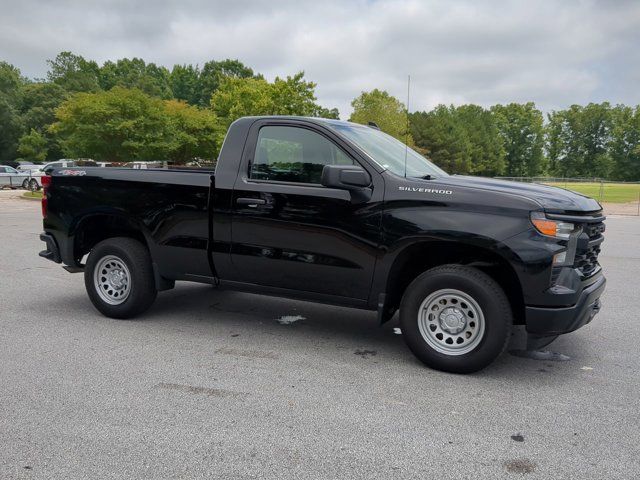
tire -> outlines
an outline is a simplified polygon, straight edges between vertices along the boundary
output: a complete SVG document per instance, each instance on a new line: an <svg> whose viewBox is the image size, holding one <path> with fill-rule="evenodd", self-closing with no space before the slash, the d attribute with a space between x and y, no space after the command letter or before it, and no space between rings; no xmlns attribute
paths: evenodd
<svg viewBox="0 0 640 480"><path fill-rule="evenodd" d="M40 185L39 185L38 181L32 178L29 183L29 189L32 191L36 191L40 189Z"/></svg>
<svg viewBox="0 0 640 480"><path fill-rule="evenodd" d="M428 270L416 278L405 291L400 305L400 323L404 339L410 349L418 359L431 368L452 373L469 373L481 370L494 361L506 349L513 321L510 304L502 288L490 276L475 268L458 265L445 265Z"/></svg>
<svg viewBox="0 0 640 480"><path fill-rule="evenodd" d="M108 238L97 244L90 253L84 272L85 287L91 301L98 311L108 317L118 319L128 319L136 316L147 310L153 303L157 295L150 255L146 247L136 240L124 237Z"/></svg>
<svg viewBox="0 0 640 480"><path fill-rule="evenodd" d="M29 179L25 179L22 183L22 188L26 190L28 190L30 189L29 184Z"/></svg>

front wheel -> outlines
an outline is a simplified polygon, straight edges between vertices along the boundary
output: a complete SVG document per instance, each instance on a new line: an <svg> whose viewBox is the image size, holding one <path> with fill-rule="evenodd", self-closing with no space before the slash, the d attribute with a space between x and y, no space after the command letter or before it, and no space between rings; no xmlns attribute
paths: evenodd
<svg viewBox="0 0 640 480"><path fill-rule="evenodd" d="M26 190L29 190L29 179L25 179L22 183L22 188Z"/></svg>
<svg viewBox="0 0 640 480"><path fill-rule="evenodd" d="M94 306L107 317L122 319L131 318L147 310L155 300L157 293L154 280L153 269L149 252L139 241L130 238L119 237L107 239L99 243L92 249L85 267L84 277L86 290Z"/></svg>
<svg viewBox="0 0 640 480"><path fill-rule="evenodd" d="M30 181L28 186L30 190L34 192L40 189L40 186L37 180L32 178Z"/></svg>
<svg viewBox="0 0 640 480"><path fill-rule="evenodd" d="M480 370L490 364L506 348L512 324L512 314L509 302L504 292L497 282L480 270L470 267L458 265L446 265L431 269L417 277L408 287L402 299L400 310L400 321L404 338L412 352L427 366L440 370L457 373L470 373Z"/></svg>

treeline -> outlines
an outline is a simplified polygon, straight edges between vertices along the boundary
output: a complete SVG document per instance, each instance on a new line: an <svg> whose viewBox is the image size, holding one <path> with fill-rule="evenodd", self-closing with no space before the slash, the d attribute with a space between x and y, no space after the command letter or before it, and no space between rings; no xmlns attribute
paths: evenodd
<svg viewBox="0 0 640 480"><path fill-rule="evenodd" d="M574 105L565 110L553 111L546 116L531 103L521 104L496 105L488 109L476 105L450 106L441 105L430 111L411 114L411 131L415 144L447 171L483 175L579 177L595 177L628 181L640 181L640 108L621 105L612 106L607 102L599 104L590 103L586 106Z"/></svg>
<svg viewBox="0 0 640 480"><path fill-rule="evenodd" d="M104 161L169 160L180 163L195 159L211 160L216 158L228 125L240 116L264 114L316 116L338 118L338 111L326 109L316 103L315 83L306 81L302 72L270 82L237 60L209 61L201 67L192 65L175 65L171 70L137 58L108 61L101 65L69 52L63 52L50 61L46 78L33 80L23 77L19 69L5 62L0 62L0 163L20 159L37 162L62 158L91 158Z"/></svg>
<svg viewBox="0 0 640 480"><path fill-rule="evenodd" d="M51 61L45 79L27 79L12 65L0 61L0 163L21 158L38 162L61 158L92 158L103 161L168 160L181 163L194 159L215 160L229 123L244 115L299 115L338 118L339 111L318 105L315 93L316 84L305 79L303 72L270 81L237 60L208 61L203 66L177 65L170 69L137 58L108 61L101 65L69 52L63 52ZM500 105L487 108L476 105L449 106L441 105L429 111L408 114L404 105L386 92L374 89L353 99L351 121L362 123L374 121L386 132L409 143L451 173L514 176L598 177L621 180L640 180L640 108L605 103L576 106L544 114L532 103Z"/></svg>

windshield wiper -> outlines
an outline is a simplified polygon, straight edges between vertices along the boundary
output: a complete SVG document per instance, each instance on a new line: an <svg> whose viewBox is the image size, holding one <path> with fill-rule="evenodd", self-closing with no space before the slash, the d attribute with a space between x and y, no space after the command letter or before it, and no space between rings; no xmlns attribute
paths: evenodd
<svg viewBox="0 0 640 480"><path fill-rule="evenodd" d="M431 180L436 178L436 177L430 174L426 174L413 178L418 178L427 180Z"/></svg>

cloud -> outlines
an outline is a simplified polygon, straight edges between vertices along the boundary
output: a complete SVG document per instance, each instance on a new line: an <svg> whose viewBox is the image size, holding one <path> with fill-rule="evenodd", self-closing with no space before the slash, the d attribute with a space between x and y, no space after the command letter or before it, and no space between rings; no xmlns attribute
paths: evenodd
<svg viewBox="0 0 640 480"><path fill-rule="evenodd" d="M591 101L640 104L640 27L640 1L499 1L491 2L461 1L377 0L270 1L244 0L224 2L208 0L163 1L159 0L102 2L26 0L0 6L0 58L17 65L27 76L44 77L47 68L45 60L66 49L99 61L136 56L171 67L175 63L203 63L211 59L238 58L271 79L304 70L307 78L318 83L317 94L322 105L339 108L344 118L350 113L350 101L363 90L383 88L405 101L407 74L412 76L411 110L428 109L439 103L475 103L486 105L516 101L534 101L545 111Z"/></svg>

